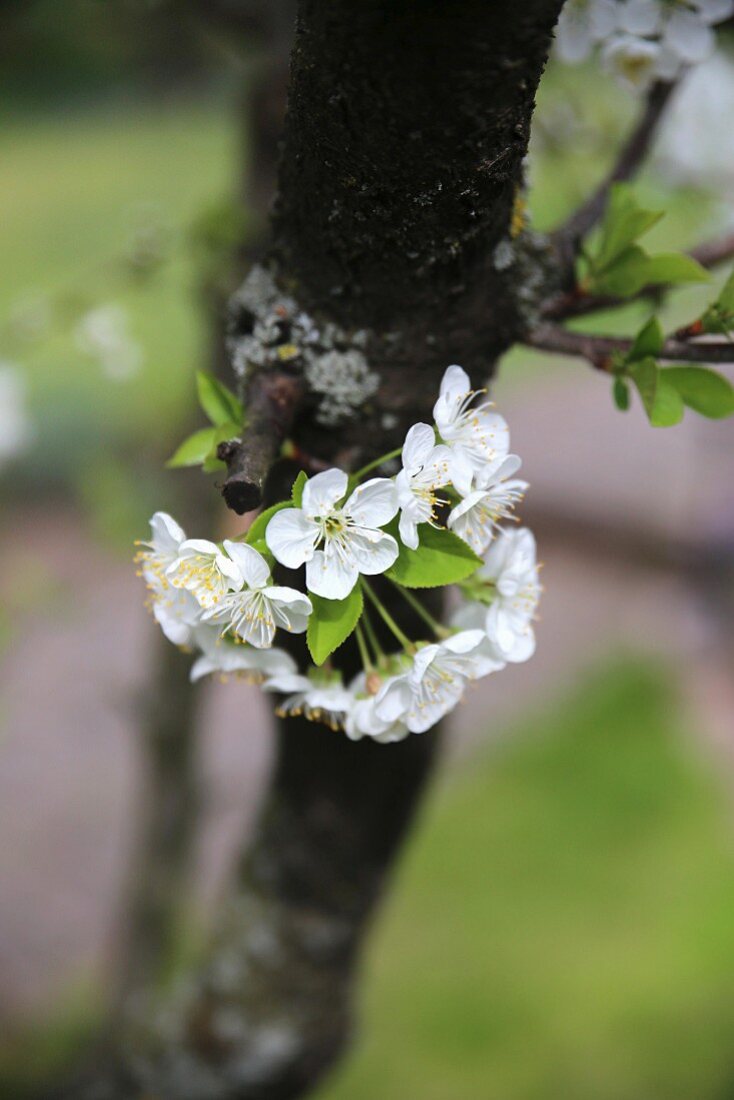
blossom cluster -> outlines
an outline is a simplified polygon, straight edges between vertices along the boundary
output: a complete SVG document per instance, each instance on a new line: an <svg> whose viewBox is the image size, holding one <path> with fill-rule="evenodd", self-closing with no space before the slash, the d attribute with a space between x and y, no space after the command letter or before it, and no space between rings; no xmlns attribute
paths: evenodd
<svg viewBox="0 0 734 1100"><path fill-rule="evenodd" d="M535 647L533 621L540 593L534 537L527 528L503 526L529 486L516 477L521 460L510 452L508 426L491 404L472 388L465 370L451 365L445 372L434 408L434 423L411 426L401 448L351 475L335 467L296 482L292 498L262 513L244 537L219 543L188 537L172 517L159 511L151 520L151 540L141 544L137 559L150 593L153 614L170 642L198 653L190 676L239 674L284 697L279 714L300 714L346 732L348 737L390 742L427 730L458 704L470 682L531 656ZM425 625L427 637L408 638L371 584L376 575L385 576ZM410 589L443 587L457 585L462 598L449 627L437 623ZM327 659L354 632L363 669L349 684ZM274 644L279 631L306 634L314 665L302 673L289 653ZM271 573L276 562L290 569L305 567L305 591L276 583ZM378 617L396 640L397 650L386 653L370 616ZM365 476L399 455L402 467L393 478Z"/></svg>
<svg viewBox="0 0 734 1100"><path fill-rule="evenodd" d="M598 46L605 65L621 83L634 90L644 88L654 79L673 80L683 67L703 61L713 53L715 39L712 27L730 17L734 11L734 0L566 0L557 27L556 45L559 57L568 64L586 60Z"/></svg>

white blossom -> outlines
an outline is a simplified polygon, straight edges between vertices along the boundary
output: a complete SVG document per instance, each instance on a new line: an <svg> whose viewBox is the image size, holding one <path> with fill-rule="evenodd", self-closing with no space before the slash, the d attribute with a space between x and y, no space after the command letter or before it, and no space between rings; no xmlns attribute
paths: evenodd
<svg viewBox="0 0 734 1100"><path fill-rule="evenodd" d="M252 683L265 683L269 677L291 674L296 670L295 660L280 648L259 649L222 637L218 629L210 626L199 626L193 633L193 643L202 652L190 670L190 679L194 682L209 674L216 673L222 677L235 676Z"/></svg>
<svg viewBox="0 0 734 1100"><path fill-rule="evenodd" d="M309 677L293 672L285 672L269 678L263 685L263 690L285 694L289 696L276 708L276 713L281 717L304 716L309 720L322 722L334 730L342 728L353 701L353 696L349 688L345 687L339 673L326 674L315 669Z"/></svg>
<svg viewBox="0 0 734 1100"><path fill-rule="evenodd" d="M621 31L633 35L648 36L659 30L662 18L662 6L659 0L620 0L617 4L617 14L616 27Z"/></svg>
<svg viewBox="0 0 734 1100"><path fill-rule="evenodd" d="M490 544L501 520L510 517L515 504L522 500L529 486L526 481L510 477L520 468L521 462L518 456L510 455L477 479L478 485L453 508L448 518L448 526L478 554L482 554Z"/></svg>
<svg viewBox="0 0 734 1100"><path fill-rule="evenodd" d="M660 140L662 167L667 174L675 173L676 181L693 185L714 184L730 201L734 194L734 159L731 142L722 141L721 135L726 133L734 116L734 63L724 51L717 51L710 60L690 73L677 93L665 120ZM706 119L706 125L701 124L701 119Z"/></svg>
<svg viewBox="0 0 734 1100"><path fill-rule="evenodd" d="M398 508L397 491L393 482L387 479L376 478L359 485L342 504L348 488L348 475L339 469L330 469L311 478L304 485L301 508L287 508L277 512L269 522L266 532L267 545L278 561L292 569L306 564L306 586L312 592L327 599L343 599L352 591L360 574L373 575L382 573L393 564L398 554L398 545L393 537L379 529L394 517Z"/></svg>
<svg viewBox="0 0 734 1100"><path fill-rule="evenodd" d="M402 674L392 677L381 689L376 698L375 715L385 723L403 723L409 731L416 733L427 731L455 707L462 697L467 683L501 667L501 662L488 655L483 646L485 635L481 630L466 630L451 636L442 642L424 646L417 651L409 668Z"/></svg>
<svg viewBox="0 0 734 1100"><path fill-rule="evenodd" d="M304 633L313 606L307 596L292 588L273 585L268 564L259 552L247 544L224 540L224 550L238 568L243 581L243 587L233 591L226 591L213 607L204 612L203 621L220 624L256 648L267 648L272 645L276 627L295 633Z"/></svg>
<svg viewBox="0 0 734 1100"><path fill-rule="evenodd" d="M682 0L675 0L666 7L666 16L662 36L662 46L681 62L687 64L693 64L706 60L713 52L715 44L715 37L710 25L731 14L731 7L727 11L725 6L716 2L712 3L705 0L693 0L689 3ZM718 14L721 10L725 14Z"/></svg>
<svg viewBox="0 0 734 1100"><path fill-rule="evenodd" d="M492 402L473 404L477 393L471 389L469 377L459 365L452 365L445 371L441 384L439 397L434 406L434 417L441 438L450 449L450 480L463 497L471 490L472 478L487 466L506 456L509 449L509 431L503 418L492 410Z"/></svg>
<svg viewBox="0 0 734 1100"><path fill-rule="evenodd" d="M658 67L661 56L661 48L660 43L632 35L618 35L606 41L602 53L602 58L605 65L621 84L633 91L645 89L658 73Z"/></svg>
<svg viewBox="0 0 734 1100"><path fill-rule="evenodd" d="M654 79L673 80L683 67L703 61L713 53L715 39L711 27L734 14L734 0L595 0L568 0L563 9L557 28L557 51L562 60L571 63L585 60L597 45L601 46L604 63L620 82L633 91L644 89Z"/></svg>
<svg viewBox="0 0 734 1100"><path fill-rule="evenodd" d="M466 629L482 626L491 645L491 650L498 659L515 663L526 661L535 651L535 638L532 624L540 596L540 589L534 536L527 528L501 531L484 556L484 565L476 572L476 581L492 587L492 600L486 608L479 603L472 603L461 609L454 618L454 625Z"/></svg>
<svg viewBox="0 0 734 1100"><path fill-rule="evenodd" d="M391 743L405 739L410 732L401 715L394 719L382 719L377 712L377 695L394 677L383 677L379 672L361 672L351 683L352 702L344 723L344 729L348 738L355 741L367 737L384 744Z"/></svg>
<svg viewBox="0 0 734 1100"><path fill-rule="evenodd" d="M228 590L241 588L244 582L238 565L223 552L216 543L201 539L186 539L180 545L175 559L166 571L166 577L170 584L177 588L185 589L191 593L202 608L207 609L214 607Z"/></svg>
<svg viewBox="0 0 734 1100"><path fill-rule="evenodd" d="M136 554L136 562L152 596L152 608L154 616L166 637L175 645L186 646L190 644L194 627L199 621L201 610L194 596L185 590L173 588L168 578L167 571L178 558L180 548L186 537L184 531L171 516L163 512L156 512L150 520L151 540L138 544L143 548Z"/></svg>
<svg viewBox="0 0 734 1100"><path fill-rule="evenodd" d="M613 32L617 25L618 12L615 0L567 0L562 9L556 29L556 47L559 57L566 63L577 63L589 57L595 44Z"/></svg>
<svg viewBox="0 0 734 1100"><path fill-rule="evenodd" d="M133 376L140 368L143 358L142 348L130 337L127 312L117 305L110 304L96 307L84 315L78 323L76 332L77 344L82 351L98 360L105 374L114 380L123 381Z"/></svg>
<svg viewBox="0 0 734 1100"><path fill-rule="evenodd" d="M417 549L419 544L418 525L426 522L435 523L435 509L438 502L435 490L449 482L451 453L446 445L436 445L434 429L427 424L419 423L410 428L406 436L402 451L402 469L397 475L395 481L400 510L399 531L403 543L411 549Z"/></svg>

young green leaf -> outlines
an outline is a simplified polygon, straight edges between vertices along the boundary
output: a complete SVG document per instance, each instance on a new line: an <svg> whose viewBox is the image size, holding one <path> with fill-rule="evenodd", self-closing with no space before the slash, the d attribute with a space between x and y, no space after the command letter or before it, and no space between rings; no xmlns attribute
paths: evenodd
<svg viewBox="0 0 734 1100"><path fill-rule="evenodd" d="M412 550L399 543L399 556L387 573L390 578L408 588L430 588L456 583L471 575L482 562L470 547L451 531L424 524L420 526L419 545L416 550Z"/></svg>
<svg viewBox="0 0 734 1100"><path fill-rule="evenodd" d="M622 253L603 271L591 275L588 281L589 285L595 292L623 297L632 296L648 285L661 284L677 284L706 281L711 277L695 260L682 254L673 253L649 256L638 246L632 245Z"/></svg>
<svg viewBox="0 0 734 1100"><path fill-rule="evenodd" d="M205 474L217 473L226 470L226 464L216 456L216 451L212 451L203 462L202 469Z"/></svg>
<svg viewBox="0 0 734 1100"><path fill-rule="evenodd" d="M637 334L631 349L627 356L627 360L631 362L650 356L654 357L658 355L663 345L664 339L664 334L659 322L656 317L652 317Z"/></svg>
<svg viewBox="0 0 734 1100"><path fill-rule="evenodd" d="M680 284L705 282L710 281L711 275L695 259L682 253L661 253L645 257L647 262L644 274L645 281L640 285L653 284Z"/></svg>
<svg viewBox="0 0 734 1100"><path fill-rule="evenodd" d="M291 495L292 502L295 507L301 507L304 487L308 479L308 477L305 471L301 470L298 474L292 486Z"/></svg>
<svg viewBox="0 0 734 1100"><path fill-rule="evenodd" d="M659 427L672 426L681 420L684 410L683 402L676 390L670 383L661 377L661 373L654 359L648 357L628 365L628 374L638 390L649 420L652 426Z"/></svg>
<svg viewBox="0 0 734 1100"><path fill-rule="evenodd" d="M728 315L734 315L734 269L727 279L718 296L717 303L723 312Z"/></svg>
<svg viewBox="0 0 734 1100"><path fill-rule="evenodd" d="M329 600L310 593L313 610L308 620L307 635L307 644L315 665L320 665L352 634L361 615L363 607L363 597L360 585L358 583L344 600Z"/></svg>
<svg viewBox="0 0 734 1100"><path fill-rule="evenodd" d="M684 404L679 392L665 379L663 371L658 371L658 377L655 397L652 410L649 414L650 423L654 427L665 427L672 426L680 422L684 413Z"/></svg>
<svg viewBox="0 0 734 1100"><path fill-rule="evenodd" d="M237 433L241 430L243 419L243 411L241 403L233 393L211 374L204 372L197 372L197 390L199 402L203 410L213 425L217 427L227 422L234 422L237 426Z"/></svg>
<svg viewBox="0 0 734 1100"><path fill-rule="evenodd" d="M727 378L707 367L689 366L663 368L661 376L676 390L685 404L702 415L715 419L728 417L734 413L734 388Z"/></svg>
<svg viewBox="0 0 734 1100"><path fill-rule="evenodd" d="M632 190L628 184L618 183L613 185L602 225L600 243L593 261L595 270L600 271L606 268L664 216L664 212L646 211L639 206Z"/></svg>
<svg viewBox="0 0 734 1100"><path fill-rule="evenodd" d="M629 387L626 381L621 377L614 378L613 389L613 396L616 407L621 411L627 411L630 406L630 398Z"/></svg>
<svg viewBox="0 0 734 1100"><path fill-rule="evenodd" d="M654 404L657 385L658 368L654 358L648 357L629 364L627 371L628 376L633 382L638 391L646 412L650 417Z"/></svg>
<svg viewBox="0 0 734 1100"><path fill-rule="evenodd" d="M169 468L189 467L202 464L212 450L215 430L214 428L205 428L194 433L183 442L166 464Z"/></svg>

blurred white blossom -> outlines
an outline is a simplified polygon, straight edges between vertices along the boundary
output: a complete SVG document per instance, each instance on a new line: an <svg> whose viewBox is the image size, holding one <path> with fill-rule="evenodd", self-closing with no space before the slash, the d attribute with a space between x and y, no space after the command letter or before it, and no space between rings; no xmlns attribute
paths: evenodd
<svg viewBox="0 0 734 1100"><path fill-rule="evenodd" d="M600 47L605 66L622 84L634 91L645 89L654 79L672 80L687 66L697 64L709 58L716 46L713 26L729 18L734 12L734 0L566 0L556 30L556 51L560 59L569 64L587 60Z"/></svg>
<svg viewBox="0 0 734 1100"><path fill-rule="evenodd" d="M76 333L77 344L82 352L98 360L103 371L109 378L118 381L124 381L135 375L142 366L143 358L142 347L130 336L127 312L119 306L112 304L107 304L95 308L86 313L78 323Z"/></svg>
<svg viewBox="0 0 734 1100"><path fill-rule="evenodd" d="M731 198L734 181L734 139L731 135L731 121L734 116L734 63L723 52L717 52L706 65L698 68L689 75L676 95L661 133L659 157L668 172L674 173L680 183L699 184L703 180Z"/></svg>

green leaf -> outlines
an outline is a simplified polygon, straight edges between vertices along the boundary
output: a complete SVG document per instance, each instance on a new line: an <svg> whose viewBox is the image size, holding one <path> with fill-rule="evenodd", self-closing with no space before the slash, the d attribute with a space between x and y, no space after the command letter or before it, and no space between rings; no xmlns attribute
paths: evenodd
<svg viewBox="0 0 734 1100"><path fill-rule="evenodd" d="M630 396L628 384L623 378L619 377L614 379L613 388L613 396L616 407L621 411L628 411L630 404Z"/></svg>
<svg viewBox="0 0 734 1100"><path fill-rule="evenodd" d="M715 419L727 417L734 413L734 388L727 378L708 367L686 366L664 368L661 375L676 390L685 404L702 415Z"/></svg>
<svg viewBox="0 0 734 1100"><path fill-rule="evenodd" d="M730 314L734 315L734 269L726 281L717 299L717 304L726 315Z"/></svg>
<svg viewBox="0 0 734 1100"><path fill-rule="evenodd" d="M624 297L634 295L647 285L662 284L675 284L706 281L711 277L693 258L677 253L661 254L654 256L647 255L640 247L633 245L627 249L609 266L603 272L592 275L589 287L599 293Z"/></svg>
<svg viewBox="0 0 734 1100"><path fill-rule="evenodd" d="M659 354L664 342L664 334L659 322L656 317L652 317L637 334L632 347L626 359L630 362Z"/></svg>
<svg viewBox="0 0 734 1100"><path fill-rule="evenodd" d="M199 403L212 424L217 427L227 422L234 422L237 426L236 435L241 429L243 418L243 408L237 397L211 374L204 372L197 372L197 388Z"/></svg>
<svg viewBox="0 0 734 1100"><path fill-rule="evenodd" d="M408 588L432 588L459 582L472 574L483 562L467 544L452 532L443 528L435 528L428 524L422 524L419 529L419 547L413 551L399 542L399 556L387 573L390 578ZM389 525L387 530L394 533Z"/></svg>
<svg viewBox="0 0 734 1100"><path fill-rule="evenodd" d="M649 416L650 422L653 427L665 427L672 426L680 422L684 413L684 404L682 398L673 385L664 378L664 372L659 371L653 408Z"/></svg>
<svg viewBox="0 0 734 1100"><path fill-rule="evenodd" d="M310 593L313 610L308 620L307 635L307 644L315 665L321 665L353 632L361 615L363 607L363 597L361 588L358 583L344 600L328 600Z"/></svg>
<svg viewBox="0 0 734 1100"><path fill-rule="evenodd" d="M628 374L637 388L652 427L660 427L672 426L682 419L684 408L683 401L673 385L663 378L655 360L649 357L630 364L628 368Z"/></svg>
<svg viewBox="0 0 734 1100"><path fill-rule="evenodd" d="M169 468L188 467L202 464L212 450L215 430L214 428L205 428L194 433L183 442L166 464Z"/></svg>
<svg viewBox="0 0 734 1100"><path fill-rule="evenodd" d="M264 539L267 526L271 518L278 512L284 509L293 507L291 501L281 501L266 509L257 516L248 531L246 539L247 544L252 545L261 539Z"/></svg>
<svg viewBox="0 0 734 1100"><path fill-rule="evenodd" d="M219 472L226 470L226 463L225 463L216 457L216 452L211 452L204 461L202 467L203 472L207 474Z"/></svg>
<svg viewBox="0 0 734 1100"><path fill-rule="evenodd" d="M602 225L600 245L593 260L594 269L599 272L607 267L664 216L664 212L646 211L639 206L632 190L627 184L617 183L611 188L610 195Z"/></svg>
<svg viewBox="0 0 734 1100"><path fill-rule="evenodd" d="M657 387L658 367L654 359L650 357L631 363L627 369L627 373L635 385L639 393L646 412L650 416L654 407L655 398Z"/></svg>
<svg viewBox="0 0 734 1100"><path fill-rule="evenodd" d="M308 478L308 476L305 471L301 470L294 481L291 492L291 499L294 506L300 508L302 503L303 490Z"/></svg>
<svg viewBox="0 0 734 1100"><path fill-rule="evenodd" d="M653 284L680 284L705 282L710 281L711 276L698 262L691 257L681 253L661 253L647 257L647 263L645 271L645 282L640 285Z"/></svg>

